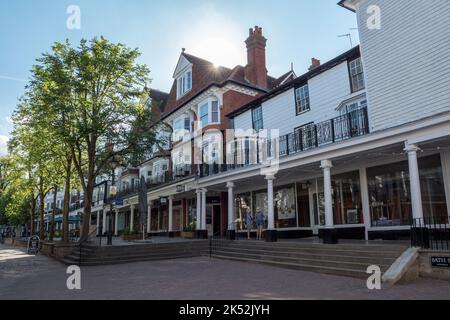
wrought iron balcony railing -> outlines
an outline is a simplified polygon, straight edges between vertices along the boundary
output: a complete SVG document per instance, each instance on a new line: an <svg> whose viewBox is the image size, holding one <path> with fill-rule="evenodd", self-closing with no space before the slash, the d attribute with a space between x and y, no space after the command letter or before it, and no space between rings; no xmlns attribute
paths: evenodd
<svg viewBox="0 0 450 320"><path fill-rule="evenodd" d="M304 151L342 141L350 139L354 137L361 136L369 133L369 126L367 112L367 108L362 108L343 115L318 123L305 126L295 130L294 132L281 136L275 141L267 140L264 146L267 150L266 155L270 157L274 151L274 143L278 145L279 158L284 157ZM213 175L238 168L262 163L262 159L260 159L259 150L256 151L257 155L250 155L250 151L245 149L241 151L241 161L237 161L239 157L236 150L233 154L232 165L227 160L227 164L201 164L199 172L200 177L205 177Z"/></svg>

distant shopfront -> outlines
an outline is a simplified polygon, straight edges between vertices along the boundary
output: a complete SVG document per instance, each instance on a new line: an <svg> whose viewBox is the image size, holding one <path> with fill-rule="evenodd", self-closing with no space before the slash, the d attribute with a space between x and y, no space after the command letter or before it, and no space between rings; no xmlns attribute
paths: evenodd
<svg viewBox="0 0 450 320"><path fill-rule="evenodd" d="M407 160L365 168L366 185L362 185L361 172L359 168L343 173L336 174L331 176L333 214L334 224L338 231L340 238L350 238L363 239L368 231L369 239L386 238L385 230L389 230L390 237L405 236L409 235L407 228L412 224L412 213L408 164ZM274 187L274 210L275 226L281 237L303 237L318 234L325 223L325 206L324 201L323 178L319 176L308 180ZM448 223L448 216L443 173L440 154L418 158L424 217L442 223ZM245 217L249 211L253 216L260 210L267 218L267 190L255 190L250 192L235 195L234 203L235 207L234 213L237 230L246 230ZM364 220L363 209L365 204L369 213ZM363 188L367 195L367 203L363 203Z"/></svg>

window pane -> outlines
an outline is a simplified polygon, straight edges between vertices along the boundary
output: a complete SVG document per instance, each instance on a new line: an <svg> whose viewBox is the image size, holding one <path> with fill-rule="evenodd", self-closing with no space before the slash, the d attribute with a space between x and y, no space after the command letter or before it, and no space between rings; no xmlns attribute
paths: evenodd
<svg viewBox="0 0 450 320"><path fill-rule="evenodd" d="M185 78L186 78L185 81L185 92L189 91L192 87L192 73L190 70L188 73L187 71Z"/></svg>
<svg viewBox="0 0 450 320"><path fill-rule="evenodd" d="M208 104L207 104L200 106L200 120L203 128L204 127L208 124Z"/></svg>
<svg viewBox="0 0 450 320"><path fill-rule="evenodd" d="M214 123L218 123L219 121L219 114L218 101L212 101L212 122Z"/></svg>
<svg viewBox="0 0 450 320"><path fill-rule="evenodd" d="M247 213L251 213L251 198L250 193L248 193L244 194L237 195L236 194L234 203L235 207L235 211L234 209L236 228L238 230L244 230L245 228L245 218L247 214Z"/></svg>
<svg viewBox="0 0 450 320"><path fill-rule="evenodd" d="M303 85L305 86L300 87L295 90L296 102L297 113L305 112L306 111L310 110L309 91L308 85Z"/></svg>
<svg viewBox="0 0 450 320"><path fill-rule="evenodd" d="M282 187L275 190L274 197L274 204L275 226L277 228L282 228L297 227L296 207L295 200L296 202L295 192L295 188L292 184L291 186Z"/></svg>
<svg viewBox="0 0 450 320"><path fill-rule="evenodd" d="M404 161L396 163L367 169L372 226L411 225L412 210L411 206L408 161ZM439 154L418 159L424 217L433 221L445 223L447 220L447 210L441 163Z"/></svg>
<svg viewBox="0 0 450 320"><path fill-rule="evenodd" d="M253 109L252 110L253 129L256 131L259 131L264 128L263 127L262 107L262 106L260 106Z"/></svg>
<svg viewBox="0 0 450 320"><path fill-rule="evenodd" d="M352 90L353 92L358 91L364 88L365 87L364 80L363 70L361 58L357 58L349 63L350 74L351 80Z"/></svg>
<svg viewBox="0 0 450 320"><path fill-rule="evenodd" d="M191 131L190 118L191 117L185 117L184 122L184 129L189 132Z"/></svg>
<svg viewBox="0 0 450 320"><path fill-rule="evenodd" d="M359 224L363 223L362 211L362 207L360 187L359 172L355 171L338 175L332 176L332 190L334 222L336 225L343 224Z"/></svg>

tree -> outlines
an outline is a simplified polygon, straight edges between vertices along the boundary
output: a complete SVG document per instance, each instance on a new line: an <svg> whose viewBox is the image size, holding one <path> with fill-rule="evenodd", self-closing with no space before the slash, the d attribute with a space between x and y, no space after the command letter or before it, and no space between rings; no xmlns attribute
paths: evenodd
<svg viewBox="0 0 450 320"><path fill-rule="evenodd" d="M151 119L152 115L151 110L141 103L144 92L143 88L149 80L147 67L136 62L140 54L137 49L130 49L121 44L113 44L103 38L95 38L90 41L82 40L77 48L73 48L68 41L64 43L55 43L51 53L44 54L33 68L31 85L34 99L42 101L38 106L35 115L50 127L55 128L58 139L70 152L70 160L78 175L80 184L85 194L82 235L80 241L84 240L88 237L92 198L96 177L109 171L111 159L120 158L125 163L135 163L141 160L155 142L155 134ZM67 157L67 170L69 170L69 157Z"/></svg>

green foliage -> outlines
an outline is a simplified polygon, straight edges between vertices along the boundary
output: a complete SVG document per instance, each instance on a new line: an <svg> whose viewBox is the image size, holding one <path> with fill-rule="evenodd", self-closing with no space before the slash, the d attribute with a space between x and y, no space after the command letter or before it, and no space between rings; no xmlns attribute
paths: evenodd
<svg viewBox="0 0 450 320"><path fill-rule="evenodd" d="M144 103L148 94L144 87L149 81L147 67L136 62L140 54L137 49L131 49L122 44L114 44L101 37L87 41L82 39L77 47L73 47L68 41L54 44L50 53L43 54L32 69L32 77L25 96L20 102L13 118L14 128L9 149L19 162L22 175L18 180L27 181L26 197L30 198L39 194L41 198L49 189L62 184L70 175L65 174L66 163L71 160L78 176L78 184L84 190L86 202L84 213L84 237L87 237L90 206L95 178L99 175L110 171L111 159L119 160L123 165L138 165L156 141L155 132L153 125L151 107ZM11 211L19 210L17 204Z"/></svg>
<svg viewBox="0 0 450 320"><path fill-rule="evenodd" d="M197 222L193 221L192 222L185 226L183 230L185 232L192 232L196 231L196 223Z"/></svg>

